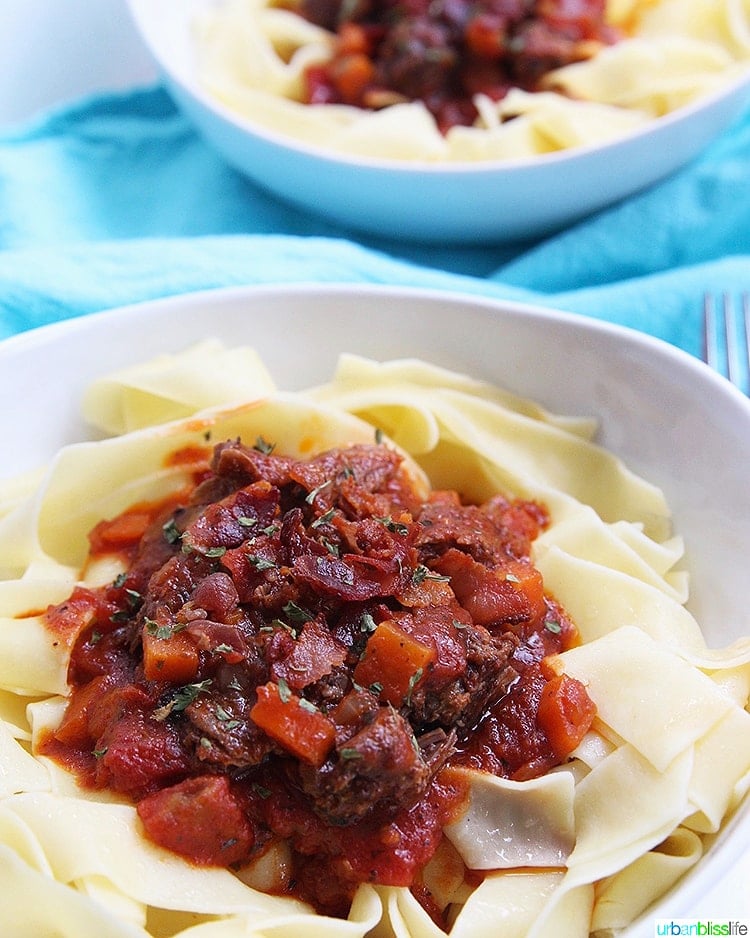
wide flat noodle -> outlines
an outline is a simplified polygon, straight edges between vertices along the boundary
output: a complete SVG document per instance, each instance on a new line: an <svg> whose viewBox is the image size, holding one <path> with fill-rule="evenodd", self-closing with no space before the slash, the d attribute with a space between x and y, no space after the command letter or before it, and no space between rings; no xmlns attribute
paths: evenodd
<svg viewBox="0 0 750 938"><path fill-rule="evenodd" d="M625 136L648 121L671 112L713 92L745 71L750 63L750 13L742 0L608 0L608 20L626 31L626 38L614 46L603 48L590 59L549 73L545 90L529 94L515 89L500 103L477 95L478 117L473 127L453 127L444 137L422 102L393 104L376 112L347 106L302 104L304 67L331 59L334 37L284 10L273 9L273 0L226 0L203 11L194 24L198 81L224 106L264 127L330 151L403 162L468 162L521 159L580 146L595 145Z"/></svg>
<svg viewBox="0 0 750 938"><path fill-rule="evenodd" d="M574 778L570 772L562 771L525 782L517 782L469 771L469 800L461 817L444 828L444 832L470 869L483 870L514 869L523 867L552 868L564 866L575 842L574 793Z"/></svg>
<svg viewBox="0 0 750 938"><path fill-rule="evenodd" d="M245 347L226 349L216 340L209 339L190 347L178 355L162 355L143 363L107 375L89 385L82 402L82 412L86 421L111 436L184 418L201 410L220 405L261 399L277 391L274 381L255 350Z"/></svg>
<svg viewBox="0 0 750 938"><path fill-rule="evenodd" d="M638 107L624 108L614 104L580 99L574 100L553 92L528 93L514 88L499 104L479 95L476 103L480 114L476 126L454 126L447 134L451 160L489 160L518 159L606 142L629 133L649 121L652 115Z"/></svg>
<svg viewBox="0 0 750 938"><path fill-rule="evenodd" d="M0 565L7 578L0 585L0 870L8 897L2 924L21 938L51 932L70 938L108 933L116 938L364 938L437 938L443 934L410 891L400 887L359 887L348 921L317 916L299 902L268 897L225 870L199 870L143 840L133 808L108 792L84 793L58 763L29 754L58 723L64 709L70 640L49 633L40 612L67 597L79 577L92 584L113 578L113 569L94 565L81 572L89 527L139 501L181 488L214 442L240 436L251 445L260 435L284 452L302 456L333 446L372 441L380 429L411 458L416 479L425 471L435 486L460 488L478 500L500 493L538 499L550 510L551 523L533 547L547 589L562 603L579 628L583 644L555 658L554 666L585 683L599 710L595 724L564 768L527 784L475 776L466 815L450 831L423 875L458 938L514 938L585 938L593 928L605 933L626 924L700 859L704 835L713 835L750 789L750 637L711 650L684 604L687 594L680 539L672 534L664 495L595 444L592 420L559 416L507 391L412 359L385 363L344 355L331 382L298 394L280 394L251 349L228 351L210 342L101 378L87 397L87 416L107 439L65 448L33 482L15 479L0 496ZM464 863L488 870L478 888L466 878ZM193 462L169 458L179 448L193 453ZM521 824L532 816L536 826L531 834Z"/></svg>
<svg viewBox="0 0 750 938"><path fill-rule="evenodd" d="M398 382L385 384L379 370L393 367L348 357L341 382L337 371L329 385L314 390L314 399L347 411L380 427L420 462L435 487L455 488L471 499L484 500L499 490L544 502L554 518L578 508L571 503L590 504L605 521L630 520L642 524L648 533L663 539L669 532L669 509L660 490L634 475L611 454L561 423L532 412L510 399L503 401L476 388L425 385L420 365L410 377L411 362L399 362ZM415 441L409 435L415 427L420 431Z"/></svg>
<svg viewBox="0 0 750 938"><path fill-rule="evenodd" d="M740 73L731 56L723 47L698 40L680 37L658 37L651 39L632 39L608 48L591 60L567 66L548 75L547 83L573 97L579 96L586 100L595 95L602 104L635 110L653 117L660 117L688 104L697 98L716 90L731 77Z"/></svg>
<svg viewBox="0 0 750 938"><path fill-rule="evenodd" d="M49 777L42 764L31 755L18 741L11 730L4 721L0 720L0 798L24 791L46 790L50 783Z"/></svg>
<svg viewBox="0 0 750 938"><path fill-rule="evenodd" d="M615 631L563 653L557 659L561 671L584 682L591 697L597 705L597 717L619 736L633 746L660 772L665 772L676 757L692 746L735 706L708 677L675 653L652 639L635 626L624 626ZM612 693L612 687L628 688L626 693ZM654 719L654 714L660 714L658 724Z"/></svg>
<svg viewBox="0 0 750 938"><path fill-rule="evenodd" d="M684 828L679 827L656 847L635 860L621 871L603 880L597 888L591 924L591 932L611 934L624 928L676 883L678 879L697 863L703 852L702 842L696 834Z"/></svg>

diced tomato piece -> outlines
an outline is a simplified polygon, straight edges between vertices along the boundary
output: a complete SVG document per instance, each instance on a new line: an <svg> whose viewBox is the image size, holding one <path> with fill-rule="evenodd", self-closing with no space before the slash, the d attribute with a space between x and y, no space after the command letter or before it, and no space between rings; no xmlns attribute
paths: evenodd
<svg viewBox="0 0 750 938"><path fill-rule="evenodd" d="M269 682L257 688L258 698L250 713L251 718L265 733L298 758L315 766L321 766L335 741L335 726L323 713L311 706L307 707L303 700L286 687L282 691L277 683Z"/></svg>
<svg viewBox="0 0 750 938"><path fill-rule="evenodd" d="M537 723L547 737L554 754L561 759L567 757L580 743L588 731L596 713L596 708L585 687L580 681L565 674L559 674L548 681L541 694L537 716Z"/></svg>
<svg viewBox="0 0 750 938"><path fill-rule="evenodd" d="M359 684L366 687L378 686L380 697L395 706L400 706L423 677L428 666L435 657L435 650L407 633L391 620L385 620L379 624L368 640L364 656L358 663L354 672L354 680Z"/></svg>
<svg viewBox="0 0 750 938"><path fill-rule="evenodd" d="M168 721L157 721L139 711L122 714L117 721L111 724L97 742L96 782L101 787L107 787L138 798L161 786L171 784L184 777L190 768L189 759L182 746L176 730Z"/></svg>
<svg viewBox="0 0 750 938"><path fill-rule="evenodd" d="M48 607L45 614L46 625L55 635L60 637L68 646L72 645L83 631L98 621L108 621L111 615L116 611L116 607L108 603L100 594L85 587L76 586L68 599L56 605Z"/></svg>
<svg viewBox="0 0 750 938"><path fill-rule="evenodd" d="M68 745L77 746L83 746L89 743L91 739L89 724L89 715L92 709L100 703L103 694L112 683L112 679L106 675L98 675L86 684L74 690L70 698L59 726L54 735L57 740Z"/></svg>
<svg viewBox="0 0 750 938"><path fill-rule="evenodd" d="M521 560L508 560L501 568L490 569L459 550L450 549L433 565L437 571L450 577L450 584L459 602L477 624L489 627L494 625L530 622L542 619L546 611L542 574L529 562Z"/></svg>
<svg viewBox="0 0 750 938"><path fill-rule="evenodd" d="M198 864L226 866L246 858L255 841L254 828L244 813L238 798L233 794L228 777L216 775L191 778L145 797L137 804L137 813L143 824L149 840Z"/></svg>
<svg viewBox="0 0 750 938"><path fill-rule="evenodd" d="M492 59L500 58L505 54L506 22L502 16L489 12L483 12L475 15L470 18L465 28L465 39L468 49L476 55Z"/></svg>

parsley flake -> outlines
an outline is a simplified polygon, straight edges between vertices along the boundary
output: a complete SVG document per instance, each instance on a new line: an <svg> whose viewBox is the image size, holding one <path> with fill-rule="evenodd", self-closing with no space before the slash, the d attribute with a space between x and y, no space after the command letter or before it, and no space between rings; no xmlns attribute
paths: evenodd
<svg viewBox="0 0 750 938"><path fill-rule="evenodd" d="M256 439L253 449L265 455L270 455L273 451L275 447L275 443L270 443L261 436L259 435Z"/></svg>

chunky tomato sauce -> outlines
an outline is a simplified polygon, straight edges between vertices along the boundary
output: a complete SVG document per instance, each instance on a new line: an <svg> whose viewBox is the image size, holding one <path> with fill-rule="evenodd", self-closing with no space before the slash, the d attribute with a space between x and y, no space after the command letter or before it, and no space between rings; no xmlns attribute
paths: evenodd
<svg viewBox="0 0 750 938"><path fill-rule="evenodd" d="M291 7L308 20L336 34L335 53L330 63L309 67L306 76L306 99L308 103L339 103L374 109L405 101L422 100L444 133L454 125L471 125L478 115L473 99L478 93L500 101L513 86L535 92L551 70L592 57L603 45L615 42L618 36L606 22L606 0L377 0L303 0Z"/></svg>
<svg viewBox="0 0 750 938"><path fill-rule="evenodd" d="M466 803L465 766L516 779L532 778L563 762L588 730L595 709L581 684L546 668L546 658L576 642L576 629L545 589L529 557L531 543L549 521L541 505L496 497L481 505L463 504L455 492L420 493L396 453L381 445L352 447L301 460L276 455L261 441L253 448L234 441L218 445L191 489L160 505L140 505L97 526L90 536L91 556L116 555L124 572L104 588L77 588L66 602L47 610L48 626L72 650L68 675L72 690L64 718L43 749L76 772L83 786L111 790L134 801L146 837L198 864L228 866L246 875L258 858L282 844L293 872L270 888L299 895L324 913L344 916L360 882L408 886L440 921L420 873L440 845L443 828Z"/></svg>

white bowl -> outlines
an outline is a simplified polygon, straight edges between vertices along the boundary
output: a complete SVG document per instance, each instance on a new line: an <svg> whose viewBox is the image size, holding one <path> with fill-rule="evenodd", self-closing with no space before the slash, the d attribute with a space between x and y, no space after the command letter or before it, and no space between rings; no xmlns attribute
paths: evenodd
<svg viewBox="0 0 750 938"><path fill-rule="evenodd" d="M692 159L736 118L747 102L750 75L676 112L644 125L638 130L614 142L514 161L448 164L412 163L350 157L310 146L262 127L238 116L206 93L197 80L190 26L194 11L212 0L128 0L134 21L158 65L173 99L208 141L232 165L287 202L356 230L389 237L444 243L509 242L547 234L653 184Z"/></svg>
<svg viewBox="0 0 750 938"><path fill-rule="evenodd" d="M595 416L601 423L600 442L625 460L628 466L663 488L674 511L675 528L685 539L692 586L689 606L703 627L709 644L720 646L750 631L745 595L750 544L750 501L747 496L747 467L750 463L750 401L696 359L659 341L619 327L557 311L443 293L387 287L305 286L252 287L193 294L75 319L22 334L0 344L0 392L4 401L17 403L0 411L0 437L7 442L0 461L0 477L8 477L46 462L62 444L90 436L79 414L81 393L94 377L213 335L228 344L250 344L258 350L281 388L293 390L328 379L341 350L382 358L414 356L503 385L560 413ZM695 914L736 915L750 872L750 803L747 799L700 862L643 920L627 930L627 938L652 938L654 917L685 917Z"/></svg>

